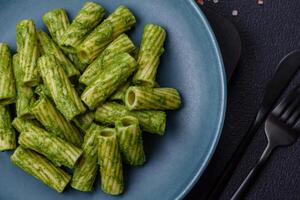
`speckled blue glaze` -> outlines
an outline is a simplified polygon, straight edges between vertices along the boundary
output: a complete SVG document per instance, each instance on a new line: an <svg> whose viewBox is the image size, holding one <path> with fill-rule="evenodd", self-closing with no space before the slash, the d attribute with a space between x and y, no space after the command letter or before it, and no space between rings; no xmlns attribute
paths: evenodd
<svg viewBox="0 0 300 200"><path fill-rule="evenodd" d="M129 33L137 45L140 40L144 24L150 22L160 24L166 28L168 35L165 47L166 51L162 58L158 74L158 81L161 86L176 87L182 95L183 105L181 110L168 113L168 121L166 134L162 137L144 133L147 162L143 167L125 167L125 194L116 197L107 195L100 191L99 182L96 183L96 191L91 193L82 193L68 187L64 193L60 194L47 187L12 164L9 159L10 153L0 153L0 199L7 200L97 200L101 199L110 200L117 199L140 200L162 200L181 199L191 188L200 176L207 165L218 142L223 123L226 101L226 91L225 78L221 56L213 34L205 18L193 0L154 0L148 1L126 0L94 0L102 5L111 13L118 5L123 4L129 7L137 17L137 26ZM0 41L9 43L12 49L16 49L15 38L15 25L18 20L26 18L34 19L38 27L45 29L41 19L42 14L51 9L62 7L66 9L71 17L75 16L84 1L74 0L49 0L45 1L37 0L2 0L0 6Z"/></svg>

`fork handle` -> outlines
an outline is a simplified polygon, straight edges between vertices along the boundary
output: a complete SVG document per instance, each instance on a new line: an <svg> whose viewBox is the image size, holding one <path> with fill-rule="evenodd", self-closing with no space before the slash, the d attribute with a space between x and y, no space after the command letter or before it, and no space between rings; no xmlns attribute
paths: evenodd
<svg viewBox="0 0 300 200"><path fill-rule="evenodd" d="M264 151L259 160L251 170L248 174L247 176L239 187L236 191L231 198L231 200L237 200L242 199L242 198L246 191L254 180L254 179L262 168L270 156L274 148L274 146L269 143L268 144Z"/></svg>

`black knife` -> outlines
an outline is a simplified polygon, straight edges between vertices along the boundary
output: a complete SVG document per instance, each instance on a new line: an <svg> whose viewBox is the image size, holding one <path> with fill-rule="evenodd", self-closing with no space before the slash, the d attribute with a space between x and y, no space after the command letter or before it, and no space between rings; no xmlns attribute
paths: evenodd
<svg viewBox="0 0 300 200"><path fill-rule="evenodd" d="M212 189L205 199L211 200L215 200L219 198L222 192L225 188L233 173L256 132L265 120L268 114L272 109L274 105L290 81L294 76L298 70L300 66L300 50L295 50L287 55L282 59L278 65L274 76L268 83L266 87L262 103L258 112L250 127L240 143L229 161L214 185Z"/></svg>

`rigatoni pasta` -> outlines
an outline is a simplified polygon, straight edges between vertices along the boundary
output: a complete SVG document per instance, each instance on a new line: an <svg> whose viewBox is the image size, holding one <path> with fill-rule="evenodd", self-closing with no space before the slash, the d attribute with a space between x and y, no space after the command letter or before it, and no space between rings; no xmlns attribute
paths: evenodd
<svg viewBox="0 0 300 200"><path fill-rule="evenodd" d="M49 131L53 134L79 147L80 147L83 141L83 137L78 129L72 124L64 118L54 106L51 101L46 98L48 97L42 96L32 105L31 110L32 113L39 122Z"/></svg>
<svg viewBox="0 0 300 200"><path fill-rule="evenodd" d="M97 80L87 87L82 94L81 98L85 104L90 108L88 109L93 109L97 106L101 104L121 86L135 70L137 66L136 62L129 54L125 53L117 54L114 61L111 65L107 66L99 76Z"/></svg>
<svg viewBox="0 0 300 200"><path fill-rule="evenodd" d="M11 125L11 117L8 108L4 106L0 106L0 151L11 150L16 148L16 135L14 130Z"/></svg>
<svg viewBox="0 0 300 200"><path fill-rule="evenodd" d="M176 89L172 88L153 88L137 86L133 86L129 87L126 93L125 100L126 107L130 110L172 110L177 109L180 107L181 103L181 99L179 93Z"/></svg>
<svg viewBox="0 0 300 200"><path fill-rule="evenodd" d="M166 37L166 33L164 29L161 27L157 25L153 24L147 24L144 28L141 44L139 51L137 62L139 63L139 68L133 78L133 82L136 84L150 86L148 87L153 87L155 84L156 75L160 57L163 52L164 52L163 45Z"/></svg>
<svg viewBox="0 0 300 200"><path fill-rule="evenodd" d="M123 117L127 116L131 116L136 117L139 121L142 130L146 131L150 133L154 133L159 135L163 135L165 130L166 124L166 113L162 111L129 111L126 107L126 106L113 102L108 102L102 105L103 106L98 107L95 113L95 120L102 123L107 124L113 124L116 122L115 121L119 120Z"/></svg>
<svg viewBox="0 0 300 200"><path fill-rule="evenodd" d="M56 59L53 55L45 55L40 57L38 61L39 68L44 82L51 94L52 98L56 105L58 109L64 116L68 120L72 120L76 116L86 111L86 109L78 96L78 95L68 78L63 69L59 65Z"/></svg>
<svg viewBox="0 0 300 200"><path fill-rule="evenodd" d="M136 166L137 165L143 165L145 161L145 156L142 137L138 119L134 117L130 116L127 116L123 117L115 123L115 125L117 132L117 136L120 150L123 157L124 162L128 163L127 164Z"/></svg>
<svg viewBox="0 0 300 200"><path fill-rule="evenodd" d="M4 43L0 43L0 105L6 105L10 104L14 102L16 97L16 88L15 83L12 66L12 58L9 47L8 45Z"/></svg>
<svg viewBox="0 0 300 200"><path fill-rule="evenodd" d="M115 129L109 128L105 128L100 131L98 138L98 162L100 166L101 186L102 191L109 194L113 195L117 195L122 193L124 189L124 183L122 163L121 156L119 148Z"/></svg>
<svg viewBox="0 0 300 200"><path fill-rule="evenodd" d="M105 50L101 53L95 61L90 64L81 76L79 80L79 82L85 84L85 85L89 85L94 82L103 71L106 66L110 65L113 61L114 63L114 57L119 54L122 53L131 53L135 48L134 44L132 42L129 37L125 34L121 34L120 36L116 38L113 42L109 44Z"/></svg>
<svg viewBox="0 0 300 200"><path fill-rule="evenodd" d="M11 161L16 165L39 180L41 181L48 186L52 188L58 192L63 192L63 191L71 179L71 176L59 168L54 165L44 157L35 152L28 149L24 149L23 147L18 147L14 153L11 157Z"/></svg>
<svg viewBox="0 0 300 200"><path fill-rule="evenodd" d="M52 36L53 41L58 45L59 45L59 41L70 25L70 23L66 12L65 9L59 8L60 9L55 9L48 12L43 15L43 21L47 27L51 36ZM87 65L80 62L80 61L76 53L69 53L67 50L63 49L62 50L69 59L73 62L75 67L81 71L84 71Z"/></svg>
<svg viewBox="0 0 300 200"><path fill-rule="evenodd" d="M70 60L68 59L58 47L52 40L48 35L48 34L42 31L38 31L38 33L37 33L40 44L43 54L50 54L54 56L58 61L60 64L60 65L64 70L67 76L70 77L79 76L80 74L80 73Z"/></svg>
<svg viewBox="0 0 300 200"><path fill-rule="evenodd" d="M103 7L96 3L92 2L86 2L78 13L78 14L75 18L71 24L67 29L59 41L59 45L66 51L71 53L75 53L77 49L77 48L80 44L85 38L88 33L95 27L97 26L103 17L105 13L105 11Z"/></svg>
<svg viewBox="0 0 300 200"><path fill-rule="evenodd" d="M80 45L78 48L78 55L81 62L90 64L105 48L108 44L121 34L129 29L136 24L136 20L134 16L129 9L124 6L119 6L115 11L89 34Z"/></svg>
<svg viewBox="0 0 300 200"><path fill-rule="evenodd" d="M98 137L100 133L101 130L105 128L104 126L100 126L96 124L93 123L88 130L84 138L84 142L82 146L83 152L82 156L79 161L76 165L74 169L74 173L72 179L71 186L77 190L87 192L92 191L94 182L97 174L98 164L97 166L98 154Z"/></svg>
<svg viewBox="0 0 300 200"><path fill-rule="evenodd" d="M19 54L19 65L20 65L23 72L22 83L27 86L32 87L38 85L40 78L37 67L37 60L39 56L37 33L36 29L35 24L32 20L22 20L20 21L19 21L16 28L17 30L17 50Z"/></svg>
<svg viewBox="0 0 300 200"><path fill-rule="evenodd" d="M54 163L55 165L60 166L62 165L71 168L73 168L76 162L82 154L82 150L71 144L52 134L45 131L29 131L27 132L23 132L20 134L18 142L22 147L33 150L43 155Z"/></svg>

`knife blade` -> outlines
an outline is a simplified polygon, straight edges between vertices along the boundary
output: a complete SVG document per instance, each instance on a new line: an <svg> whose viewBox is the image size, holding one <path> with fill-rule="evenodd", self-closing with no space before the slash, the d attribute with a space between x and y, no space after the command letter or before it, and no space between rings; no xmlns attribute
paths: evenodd
<svg viewBox="0 0 300 200"><path fill-rule="evenodd" d="M233 172L238 164L251 141L255 134L258 130L265 120L267 116L274 106L276 102L298 70L300 66L300 50L294 50L284 57L277 66L276 72L271 80L267 83L265 91L261 105L250 127L235 151L224 169L218 178L214 186L210 191L205 199L212 200L218 199L225 188L233 173Z"/></svg>

